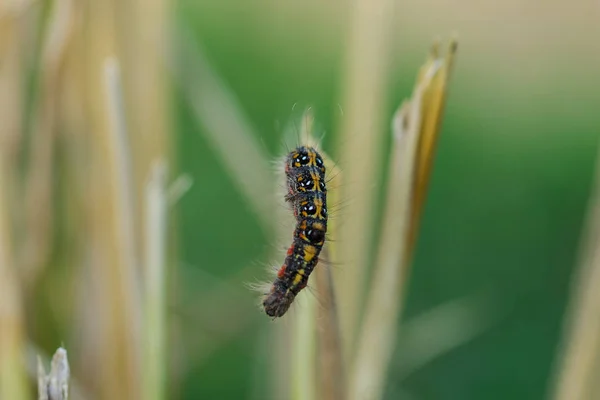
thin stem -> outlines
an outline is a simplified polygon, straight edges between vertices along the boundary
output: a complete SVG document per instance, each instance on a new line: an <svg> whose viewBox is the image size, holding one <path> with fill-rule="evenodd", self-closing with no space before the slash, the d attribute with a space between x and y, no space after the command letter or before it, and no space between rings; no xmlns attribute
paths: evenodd
<svg viewBox="0 0 600 400"><path fill-rule="evenodd" d="M167 368L166 349L166 269L166 242L168 201L166 190L166 182L167 172L165 163L157 162L153 167L146 188L146 252L144 284L144 311L145 315L144 334L144 342L143 387L144 399L153 400L166 399L165 382Z"/></svg>

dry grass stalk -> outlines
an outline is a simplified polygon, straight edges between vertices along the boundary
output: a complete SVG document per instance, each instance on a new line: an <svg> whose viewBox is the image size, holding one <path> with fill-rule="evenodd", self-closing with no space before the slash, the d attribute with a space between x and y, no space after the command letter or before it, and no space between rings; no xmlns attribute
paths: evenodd
<svg viewBox="0 0 600 400"><path fill-rule="evenodd" d="M438 136L451 58L456 47L453 41L448 59L442 61L435 50L421 71L411 100L403 104L393 122L394 142L391 159L387 197L384 212L384 219L375 270L366 306L365 317L360 330L356 356L350 378L348 391L350 399L363 400L378 399L382 397L389 363L394 350L397 333L398 316L402 308L404 283L409 269L414 242L413 235L417 228L419 211L423 205L413 203L423 201L430 170L423 172L423 168L430 169L434 145ZM425 183L418 180L425 179Z"/></svg>
<svg viewBox="0 0 600 400"><path fill-rule="evenodd" d="M319 373L319 398L323 400L344 400L345 380L342 353L342 343L340 331L338 314L333 282L333 275L329 266L321 265L315 272L315 277L319 303L317 318L317 324L319 364L317 369ZM322 259L326 260L330 259L328 248L324 248Z"/></svg>
<svg viewBox="0 0 600 400"><path fill-rule="evenodd" d="M600 152L596 161L596 170L594 188L589 203L585 229L580 249L579 271L575 276L571 285L571 297L568 314L565 322L562 354L558 364L556 379L552 380L554 386L552 396L556 400L584 400L600 398L600 388L597 383L600 360L600 292L598 288L600 281Z"/></svg>
<svg viewBox="0 0 600 400"><path fill-rule="evenodd" d="M414 160L420 122L420 101L421 91L419 87L410 103L405 103L396 118L395 124L401 128L400 134L396 134L391 165L388 193L384 213L385 217L379 251L369 297L367 301L365 317L359 336L356 356L349 380L348 399L365 400L378 399L382 397L387 367L394 347L395 331L400 304L400 288L403 269L402 261L406 258L409 225L411 189L413 181Z"/></svg>
<svg viewBox="0 0 600 400"><path fill-rule="evenodd" d="M314 295L304 292L296 299L299 303L295 309L295 332L296 336L291 381L293 385L292 398L299 399L341 399L343 391L342 354L340 330L331 270L322 262L317 266L311 281L315 283L316 291ZM302 143L313 147L320 148L314 135L314 115L309 107L303 114L300 129L297 133ZM334 189L341 178L337 167L323 150L318 149L325 161L331 185ZM332 243L328 243L320 259L328 259L327 255L331 255ZM328 223L328 236L335 237L336 233L331 219ZM336 190L328 189L328 202L335 199ZM316 373L320 375L316 381ZM318 348L318 358L316 353Z"/></svg>
<svg viewBox="0 0 600 400"><path fill-rule="evenodd" d="M31 140L31 153L25 197L25 228L24 241L20 252L21 274L28 288L32 286L46 262L51 249L52 213L54 154L58 103L56 97L62 86L61 72L63 63L72 32L73 22L73 7L72 0L63 0L54 3L48 29L45 35L41 56L39 84L39 96L36 102L35 128Z"/></svg>
<svg viewBox="0 0 600 400"><path fill-rule="evenodd" d="M138 338L141 314L139 296L134 266L126 262L123 234L120 229L122 222L119 218L121 214L122 199L126 194L119 193L122 172L118 161L118 141L114 139L119 133L114 131L110 119L110 110L119 107L122 101L116 103L107 90L105 61L119 52L116 17L121 15L122 2L109 0L87 2L82 9L82 22L77 37L83 79L81 88L83 109L86 117L85 124L90 153L87 159L87 182L93 182L84 189L85 224L89 240L85 244L88 281L90 286L82 294L81 304L85 304L81 312L82 341L76 365L92 395L102 398L141 398L140 351ZM90 362L99 368L88 368ZM88 316L93 312L94 318Z"/></svg>
<svg viewBox="0 0 600 400"><path fill-rule="evenodd" d="M429 61L421 68L418 78L418 83L430 78L430 83L423 95L423 119L417 152L415 186L414 186L412 203L414 208L411 217L411 230L409 240L409 247L413 250L418 232L419 223L426 198L427 190L434 157L447 94L447 88L449 77L453 67L455 53L457 49L457 40L451 40L446 57L442 60L439 56L439 43L434 43ZM429 76L433 70L435 76Z"/></svg>
<svg viewBox="0 0 600 400"><path fill-rule="evenodd" d="M335 239L327 243L323 250L321 258L323 262L316 268L315 277L319 305L318 312L318 345L320 365L318 367L320 379L320 400L340 400L345 398L346 369L344 367L343 344L338 305L339 300L335 288L333 270L339 261L339 247L336 240L339 231L338 226L338 220L334 217L328 219L328 237ZM327 153L320 149L326 166L328 179L328 199L329 209L340 203L340 187L343 180L342 172Z"/></svg>
<svg viewBox="0 0 600 400"><path fill-rule="evenodd" d="M116 262L111 273L111 287L113 299L119 302L119 313L115 315L112 328L117 330L114 334L125 348L121 349L124 353L124 375L128 379L121 378L124 392L136 397L140 390L140 346L138 340L141 329L141 303L139 287L137 281L139 274L134 217L136 213L132 181L131 158L122 91L121 77L118 62L110 57L104 63L105 93L107 116L109 122L107 134L107 162L109 182L117 182L111 186L110 196L112 209L109 225L112 231L108 238L115 250ZM115 382L112 390L118 390L120 385Z"/></svg>
<svg viewBox="0 0 600 400"><path fill-rule="evenodd" d="M295 337L293 341L292 356L292 364L290 381L292 385L290 398L296 400L308 400L315 399L317 394L316 366L317 362L316 352L317 348L317 310L318 304L315 295L311 296L304 293L295 299L294 320L294 333ZM299 134L301 138L306 138L308 145L315 146L312 137L314 122L313 115L309 108L303 115Z"/></svg>
<svg viewBox="0 0 600 400"><path fill-rule="evenodd" d="M11 216L14 211L10 208L18 199L10 197L15 192L10 189L15 187L16 157L21 138L21 120L23 111L21 107L22 93L21 82L23 67L21 56L21 36L19 30L19 21L11 15L3 15L0 21L0 90L0 161L0 222L0 399L26 400L30 398L25 361L25 331L21 287L18 277L14 256L13 234Z"/></svg>
<svg viewBox="0 0 600 400"><path fill-rule="evenodd" d="M0 195L0 395L0 399L25 400L29 398L25 364L25 332L21 299L20 283L17 277L13 257L9 219L6 197L4 190ZM6 159L0 150L0 187L6 187L7 179Z"/></svg>
<svg viewBox="0 0 600 400"><path fill-rule="evenodd" d="M344 273L335 276L336 288L339 294L340 304L345 304L340 310L341 329L344 334L344 355L350 356L354 343L364 297L364 284L367 272L371 243L363 234L370 231L374 223L374 213L375 191L371 190L378 181L382 146L385 129L384 112L387 83L387 65L391 55L390 46L394 4L394 0L355 0L348 43L347 71L342 83L345 90L342 96L344 115L340 125L339 162L344 174L344 182L341 188L343 192L342 198L349 199L344 213L353 217L347 219L337 238L340 247L339 254L343 256Z"/></svg>
<svg viewBox="0 0 600 400"><path fill-rule="evenodd" d="M119 35L119 57L123 74L124 98L127 115L131 147L135 149L135 156L132 160L132 183L135 193L143 194L148 172L152 167L154 161L159 158L170 159L172 150L170 141L171 135L171 97L166 61L169 54L170 34L170 24L173 13L171 0L128 0L126 1L117 1L118 10L117 27ZM139 195L135 200L136 221L142 221L143 196ZM137 236L143 236L143 226L138 222L135 227Z"/></svg>
<svg viewBox="0 0 600 400"><path fill-rule="evenodd" d="M146 248L143 301L145 319L143 332L144 340L143 379L143 398L149 400L158 400L166 398L166 391L165 382L167 369L166 344L166 248L166 241L168 204L166 183L167 177L167 169L165 163L157 162L152 168L146 189Z"/></svg>
<svg viewBox="0 0 600 400"><path fill-rule="evenodd" d="M69 389L70 369L66 350L61 347L55 353L52 359L50 372L47 375L41 359L42 358L38 357L38 400L68 400L69 394Z"/></svg>

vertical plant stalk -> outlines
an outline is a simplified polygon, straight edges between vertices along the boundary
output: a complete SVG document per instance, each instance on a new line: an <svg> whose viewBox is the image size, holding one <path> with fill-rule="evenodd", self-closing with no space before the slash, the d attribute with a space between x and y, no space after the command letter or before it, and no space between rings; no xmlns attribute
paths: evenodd
<svg viewBox="0 0 600 400"><path fill-rule="evenodd" d="M294 331L295 339L293 339L291 377L291 399L296 400L310 400L315 399L317 394L316 372L317 356L316 358L317 342L316 344L317 336L316 330L317 302L315 296L305 291L295 299L296 305L294 319ZM313 115L309 108L303 115L300 130L300 138L306 138L308 145L314 145L312 137L314 121Z"/></svg>
<svg viewBox="0 0 600 400"><path fill-rule="evenodd" d="M344 400L345 380L342 355L342 342L340 332L339 321L332 274L330 266L322 265L315 270L315 276L319 303L317 318L317 324L319 364L315 369L319 371L319 399L324 400ZM328 259L330 253L328 248L323 248L323 259Z"/></svg>
<svg viewBox="0 0 600 400"><path fill-rule="evenodd" d="M114 177L117 185L116 212L121 250L124 264L131 275L129 279L134 278L139 269L136 255L135 212L135 194L134 190L131 155L122 90L120 67L116 59L110 58L105 63L105 82L107 90L107 107L109 114L111 141L115 167L118 172Z"/></svg>
<svg viewBox="0 0 600 400"><path fill-rule="evenodd" d="M166 398L166 380L167 365L166 352L166 240L168 201L166 184L167 176L167 168L163 162L157 162L152 168L146 188L146 249L146 255L144 275L144 310L145 320L143 332L144 341L143 370L143 398L149 400L160 400Z"/></svg>
<svg viewBox="0 0 600 400"><path fill-rule="evenodd" d="M9 217L9 212L7 205L6 193L3 189L0 193L0 395L0 399L23 400L30 399L29 394L25 361L25 337L21 299L20 286L13 261ZM7 175L6 158L0 148L0 188L7 188Z"/></svg>
<svg viewBox="0 0 600 400"><path fill-rule="evenodd" d="M113 232L117 253L118 266L113 277L117 292L122 301L119 305L122 311L115 321L118 331L117 335L124 335L121 339L126 347L126 361L127 379L124 383L133 394L140 390L140 344L138 340L141 330L141 307L139 289L137 282L139 274L139 266L136 253L135 226L133 219L135 215L131 165L131 155L128 143L128 137L122 91L121 77L118 63L115 59L109 58L104 62L104 71L109 129L108 135L109 153L109 176L111 181L116 183L116 187L112 187L113 221Z"/></svg>
<svg viewBox="0 0 600 400"><path fill-rule="evenodd" d="M317 302L314 295L299 296L296 300L296 313L294 323L295 328L293 334L295 336L292 342L292 348L291 389L292 391L290 399L295 400L312 400L316 398L317 389L316 384L316 316Z"/></svg>
<svg viewBox="0 0 600 400"><path fill-rule="evenodd" d="M21 138L22 97L21 76L24 67L22 63L20 49L19 21L10 14L2 16L0 23L0 92L0 237L0 399L26 400L30 399L25 360L25 331L21 287L17 274L13 251L13 233L11 223L12 208L15 198L10 197L15 183L15 178L17 149Z"/></svg>
<svg viewBox="0 0 600 400"><path fill-rule="evenodd" d="M435 50L422 68L411 100L402 105L393 121L394 143L392 152L386 202L381 236L375 270L366 306L365 317L361 326L356 355L349 381L348 398L358 400L376 400L382 397L389 364L395 345L399 315L404 297L404 288L409 269L414 243L414 237L419 221L415 213L420 211L428 182L434 147L439 131L441 112L443 107L449 70L456 44L452 42L448 60L441 60Z"/></svg>
<svg viewBox="0 0 600 400"><path fill-rule="evenodd" d="M335 239L339 235L338 221L335 217L329 219L327 236L335 241L328 241L322 252L321 263L317 267L315 273L316 286L319 303L317 329L318 337L319 365L314 367L319 371L320 381L320 400L345 400L346 379L343 352L343 343L339 317L338 300L333 277L333 268L338 264L339 258L338 252L339 248ZM331 205L340 204L340 188L343 177L339 168L325 152L321 150L328 174L328 204L331 211Z"/></svg>
<svg viewBox="0 0 600 400"><path fill-rule="evenodd" d="M410 215L414 165L420 120L420 106L421 88L418 88L411 102L403 105L395 119L395 125L403 128L395 135L385 210L385 216L372 285L366 307L365 318L360 330L355 361L349 380L348 394L350 400L376 400L382 397L387 369L393 349L395 329L401 298L400 288L404 267L401 262L406 259Z"/></svg>
<svg viewBox="0 0 600 400"><path fill-rule="evenodd" d="M40 88L39 97L36 101L35 127L31 143L31 154L25 196L25 227L24 242L20 249L21 275L26 288L31 288L49 256L52 240L52 211L54 153L58 103L57 94L61 89L61 71L72 32L73 18L73 7L72 0L59 0L53 6L49 25L42 50L40 68Z"/></svg>
<svg viewBox="0 0 600 400"><path fill-rule="evenodd" d="M446 100L448 81L453 67L455 54L457 49L457 42L454 38L450 43L445 59L441 59L439 55L439 44L435 43L432 48L429 61L422 67L417 81L431 81L423 96L423 117L417 152L415 185L412 198L413 210L411 216L409 242L409 247L413 252L418 233L419 223L425 203L432 167Z"/></svg>
<svg viewBox="0 0 600 400"><path fill-rule="evenodd" d="M171 42L169 25L173 19L172 10L172 0L130 0L128 1L116 1L117 9L116 19L119 44L119 56L123 76L124 102L128 117L129 139L136 156L132 161L132 182L134 193L143 193L147 173L155 160L159 158L172 159L172 152L170 128L171 123L170 84L168 80L167 67L168 48ZM139 198L134 200L137 221L142 221L143 202ZM141 224L135 224L136 237L144 235Z"/></svg>
<svg viewBox="0 0 600 400"><path fill-rule="evenodd" d="M595 180L592 196L589 202L585 229L581 246L579 271L575 275L570 289L571 298L569 308L565 322L561 356L556 373L556 379L552 380L553 390L552 397L556 400L583 400L599 398L600 394L600 388L597 383L600 360L600 292L598 288L600 281L600 153L597 154Z"/></svg>
<svg viewBox="0 0 600 400"><path fill-rule="evenodd" d="M394 0L354 0L353 4L354 10L348 42L347 70L343 82L345 93L341 96L344 113L340 128L339 163L344 172L343 199L349 199L344 213L353 217L346 220L338 238L340 249L339 254L343 255L344 273L335 277L337 292L344 307L340 309L341 329L344 333L344 354L349 355L354 347L356 329L359 319L364 296L364 284L367 273L368 259L372 243L363 235L372 229L374 222L373 206L376 191L372 190L378 178L384 132L384 114L388 72L387 67L391 52L389 47L390 43L394 4Z"/></svg>
<svg viewBox="0 0 600 400"><path fill-rule="evenodd" d="M69 389L70 369L66 350L61 347L55 353L52 359L50 372L47 375L41 359L42 358L38 357L38 400L68 400L69 396Z"/></svg>

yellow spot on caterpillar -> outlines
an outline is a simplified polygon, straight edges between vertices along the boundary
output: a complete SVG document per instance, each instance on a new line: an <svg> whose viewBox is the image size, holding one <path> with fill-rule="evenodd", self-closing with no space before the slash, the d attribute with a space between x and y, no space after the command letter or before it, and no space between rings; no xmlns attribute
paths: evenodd
<svg viewBox="0 0 600 400"><path fill-rule="evenodd" d="M309 245L305 245L307 246L304 246L304 260L305 258L306 262L310 262L313 259L317 252L317 249L313 246Z"/></svg>
<svg viewBox="0 0 600 400"><path fill-rule="evenodd" d="M297 273L295 277L294 278L293 284L294 286L298 285L301 281L304 275L304 270L302 269L300 269Z"/></svg>

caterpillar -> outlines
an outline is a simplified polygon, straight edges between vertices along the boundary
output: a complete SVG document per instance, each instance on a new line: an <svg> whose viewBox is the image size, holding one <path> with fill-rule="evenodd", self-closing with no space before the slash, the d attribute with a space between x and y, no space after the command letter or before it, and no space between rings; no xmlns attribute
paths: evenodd
<svg viewBox="0 0 600 400"><path fill-rule="evenodd" d="M322 157L314 148L306 146L300 146L288 154L285 159L285 173L287 181L287 192L285 199L292 207L296 221L292 243L288 250L283 264L280 268L267 296L263 299L263 306L267 315L271 317L282 317L290 307L298 293L307 286L309 277L319 261L319 255L324 244L328 218L326 202L327 193L325 179L326 168Z"/></svg>

